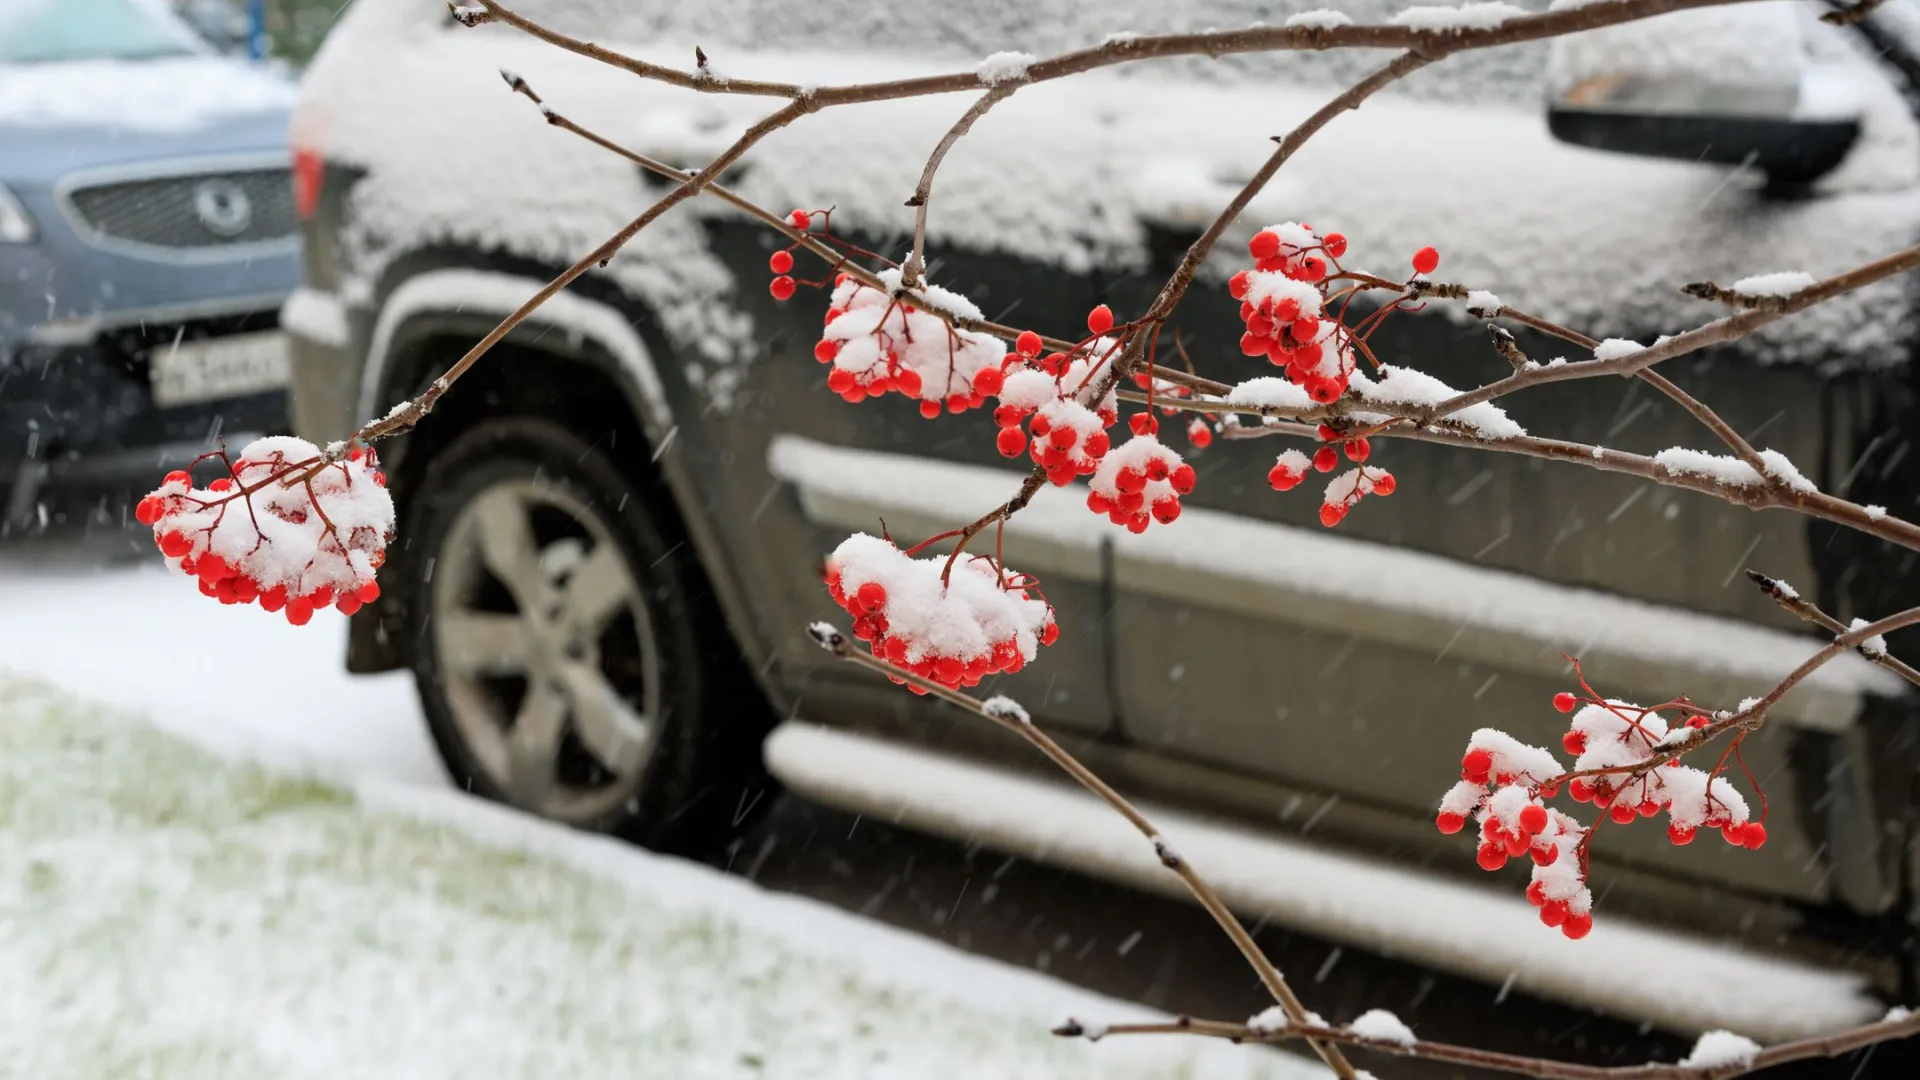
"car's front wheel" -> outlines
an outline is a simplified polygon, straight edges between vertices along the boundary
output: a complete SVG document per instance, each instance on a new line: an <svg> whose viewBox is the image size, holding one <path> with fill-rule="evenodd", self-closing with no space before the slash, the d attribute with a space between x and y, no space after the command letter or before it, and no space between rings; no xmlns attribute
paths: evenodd
<svg viewBox="0 0 1920 1080"><path fill-rule="evenodd" d="M408 510L416 593L409 605L416 682L432 735L455 781L478 793L568 825L621 834L656 847L699 848L715 843L714 826L736 824L734 789L754 780L759 726L748 711L713 708L737 689L717 666L734 663L731 647L716 635L685 546L667 536L613 461L557 425L533 418L486 422L443 449L426 468ZM715 739L712 723L744 720L734 738Z"/></svg>

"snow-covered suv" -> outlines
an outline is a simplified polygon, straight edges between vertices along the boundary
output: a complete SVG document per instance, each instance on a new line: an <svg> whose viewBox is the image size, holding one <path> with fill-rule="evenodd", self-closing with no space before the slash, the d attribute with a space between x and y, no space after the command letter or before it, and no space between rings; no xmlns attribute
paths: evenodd
<svg viewBox="0 0 1920 1080"><path fill-rule="evenodd" d="M1545 742L1568 651L1609 694L1732 703L1770 684L1810 653L1810 638L1739 574L1750 565L1790 580L1843 619L1915 603L1911 559L1793 514L1756 514L1623 476L1444 448L1392 448L1401 493L1324 531L1310 501L1271 497L1260 454L1196 452L1201 481L1180 523L1135 537L1110 528L1049 489L1006 530L1008 560L1042 575L1066 630L1042 662L1003 684L1107 777L1167 814L1246 913L1666 1025L1785 1037L1861 1019L1914 974L1916 713L1893 676L1854 657L1819 670L1746 748L1773 808L1763 851L1673 849L1658 828L1609 830L1597 846L1606 918L1578 945L1541 930L1518 890L1488 893L1431 817L1469 731L1491 720ZM768 297L769 233L709 200L677 208L511 334L388 457L402 522L384 599L353 618L351 669L412 668L434 736L459 781L546 817L666 846L711 843L751 812L764 773L809 796L1159 888L1163 872L1009 739L822 656L803 628L831 611L820 555L856 528L925 536L1000 502L1018 481L990 444L883 402L854 409L832 397L812 356L820 306ZM1710 314L1674 286L1776 267L1839 271L1920 237L1920 155L1899 3L1854 31L1789 16L1795 74L1780 115L1676 161L1592 149L1660 150L1632 112L1559 111L1549 129L1550 50L1528 46L1457 57L1336 122L1287 165L1244 222L1302 219L1345 231L1362 265L1436 244L1451 276L1594 334L1651 337ZM282 317L297 339L292 406L301 436L332 441L417 390L543 283L664 191L660 181L544 122L496 73L511 68L570 117L657 157L698 165L766 104L663 88L495 27L463 30L428 0L359 0L315 60L294 125L300 154L324 162L305 245L306 283ZM933 222L934 275L1001 319L1064 333L1098 302L1138 312L1179 253L1285 128L1375 56L1292 55L1162 64L1027 88L985 118L944 164ZM1276 20L1294 5L1248 0L897 4L879 18L866 0L526 0L527 14L665 62L688 63L697 42L721 69L811 83L944 70L1006 47L1044 53L1112 32ZM1894 281L1666 371L1828 488L1903 511L1914 507L1913 297ZM963 104L938 97L827 111L767 139L726 180L767 207L825 207L872 248L901 250L917 170ZM1691 418L1635 382L1540 387L1510 405L1527 426L1645 452L1698 441ZM1439 308L1391 322L1373 344L1458 385L1501 367L1478 324ZM1189 352L1230 354L1234 307L1217 277L1186 302L1180 326ZM1727 43L1683 39L1679 53L1569 47L1563 66L1650 63ZM1676 995L1669 970L1740 993Z"/></svg>

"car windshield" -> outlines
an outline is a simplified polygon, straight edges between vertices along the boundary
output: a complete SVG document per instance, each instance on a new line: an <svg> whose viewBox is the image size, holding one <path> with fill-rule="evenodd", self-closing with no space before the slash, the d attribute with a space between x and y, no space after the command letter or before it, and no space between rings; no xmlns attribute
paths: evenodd
<svg viewBox="0 0 1920 1080"><path fill-rule="evenodd" d="M191 54L198 51L194 35L166 9L162 0L0 0L0 64L88 59L144 59Z"/></svg>

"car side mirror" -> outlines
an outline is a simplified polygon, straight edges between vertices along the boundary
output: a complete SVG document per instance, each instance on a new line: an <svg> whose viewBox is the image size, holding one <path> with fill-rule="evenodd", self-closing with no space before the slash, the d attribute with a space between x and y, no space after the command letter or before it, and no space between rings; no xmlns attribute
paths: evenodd
<svg viewBox="0 0 1920 1080"><path fill-rule="evenodd" d="M1801 36L1801 23L1788 4L1682 12L1555 41L1549 72L1554 91L1547 114L1550 133L1563 142L1614 152L1759 169L1773 184L1805 184L1838 167L1860 136L1859 104L1852 85L1834 72L1808 66Z"/></svg>

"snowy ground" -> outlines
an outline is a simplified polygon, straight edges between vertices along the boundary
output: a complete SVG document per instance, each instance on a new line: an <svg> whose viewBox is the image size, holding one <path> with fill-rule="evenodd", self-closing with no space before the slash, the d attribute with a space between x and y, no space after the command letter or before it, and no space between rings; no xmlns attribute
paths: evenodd
<svg viewBox="0 0 1920 1080"><path fill-rule="evenodd" d="M672 1076L1109 1076L1310 1077L1319 1071L1274 1053L1188 1041L1061 1043L1045 1030L1064 1015L1120 1019L1142 1010L677 860L546 826L450 792L426 741L404 676L351 680L338 670L344 625L331 612L300 631L252 610L223 609L155 569L90 572L0 562L0 987L0 1061L16 1076L506 1077L599 1073Z"/></svg>

